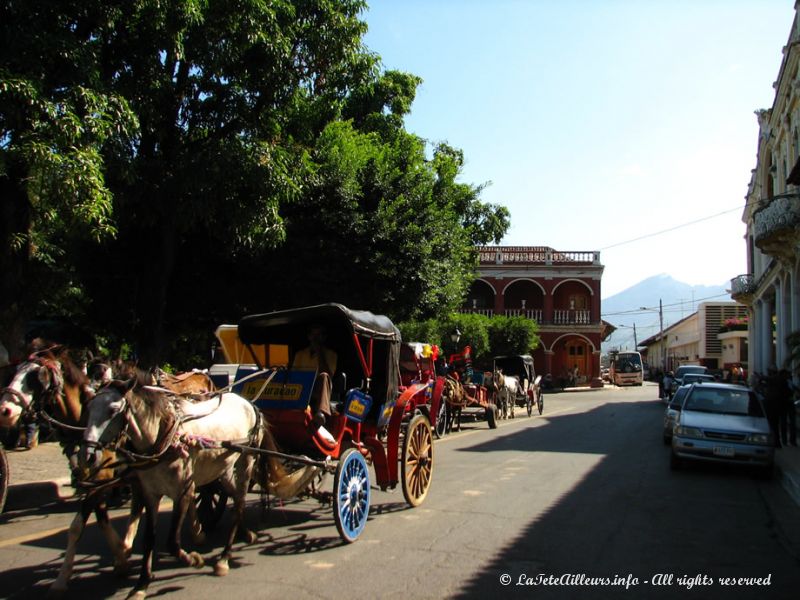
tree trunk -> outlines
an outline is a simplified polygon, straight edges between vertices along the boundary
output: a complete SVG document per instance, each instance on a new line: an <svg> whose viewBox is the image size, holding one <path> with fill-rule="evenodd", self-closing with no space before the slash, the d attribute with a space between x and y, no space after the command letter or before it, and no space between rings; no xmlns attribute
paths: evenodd
<svg viewBox="0 0 800 600"><path fill-rule="evenodd" d="M28 282L28 270L31 254L30 241L28 235L31 228L31 209L24 183L25 168L16 161L7 159L7 174L0 178L0 340L12 361L21 358L24 353L24 336L30 300L27 296ZM22 247L15 247L14 240L19 236L23 236Z"/></svg>

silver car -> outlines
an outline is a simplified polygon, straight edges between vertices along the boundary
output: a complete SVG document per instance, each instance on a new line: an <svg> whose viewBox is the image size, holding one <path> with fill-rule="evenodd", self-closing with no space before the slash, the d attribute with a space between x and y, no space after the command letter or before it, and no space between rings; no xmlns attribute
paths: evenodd
<svg viewBox="0 0 800 600"><path fill-rule="evenodd" d="M758 468L764 475L769 476L773 473L774 457L774 438L770 430L761 401L754 392L743 386L718 383L694 383L687 392L673 430L671 457L671 468L679 468L686 460L692 460L747 465Z"/></svg>
<svg viewBox="0 0 800 600"><path fill-rule="evenodd" d="M674 427L676 425L681 409L683 401L687 393L691 387L690 385L685 385L678 388L672 397L668 402L665 410L663 424L663 440L665 445L670 445Z"/></svg>

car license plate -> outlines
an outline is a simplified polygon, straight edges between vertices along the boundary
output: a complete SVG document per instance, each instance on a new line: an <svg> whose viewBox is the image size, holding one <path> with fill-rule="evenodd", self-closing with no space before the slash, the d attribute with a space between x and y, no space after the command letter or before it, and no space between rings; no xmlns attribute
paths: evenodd
<svg viewBox="0 0 800 600"><path fill-rule="evenodd" d="M726 457L734 457L734 449L730 447L713 447L713 453L715 456Z"/></svg>

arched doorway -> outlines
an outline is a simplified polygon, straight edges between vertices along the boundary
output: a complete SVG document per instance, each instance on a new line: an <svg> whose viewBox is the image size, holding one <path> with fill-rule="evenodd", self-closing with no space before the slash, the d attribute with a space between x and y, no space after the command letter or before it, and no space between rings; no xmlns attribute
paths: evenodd
<svg viewBox="0 0 800 600"><path fill-rule="evenodd" d="M577 375L579 381L584 381L591 376L591 352L588 343L584 340L580 338L571 338L565 342L565 350L564 357L568 370L572 374L577 366Z"/></svg>
<svg viewBox="0 0 800 600"><path fill-rule="evenodd" d="M552 342L552 377L568 382L573 378L577 366L577 383L586 383L599 376L599 361L596 355L595 348L591 340L579 334L565 334Z"/></svg>

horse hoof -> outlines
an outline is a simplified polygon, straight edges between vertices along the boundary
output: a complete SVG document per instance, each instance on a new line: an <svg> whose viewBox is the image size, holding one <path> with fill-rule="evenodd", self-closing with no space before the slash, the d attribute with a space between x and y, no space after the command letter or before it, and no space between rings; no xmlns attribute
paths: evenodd
<svg viewBox="0 0 800 600"><path fill-rule="evenodd" d="M257 540L257 535L253 532L249 530L246 530L243 535L244 539L247 544L254 544Z"/></svg>
<svg viewBox="0 0 800 600"><path fill-rule="evenodd" d="M227 560L221 560L216 563L214 568L214 572L215 576L221 577L226 576L229 572L229 566Z"/></svg>
<svg viewBox="0 0 800 600"><path fill-rule="evenodd" d="M127 596L128 600L144 600L147 594L146 590L134 590Z"/></svg>
<svg viewBox="0 0 800 600"><path fill-rule="evenodd" d="M194 568L198 569L202 568L205 564L204 558L198 553L193 551L189 553L190 566L194 567Z"/></svg>

